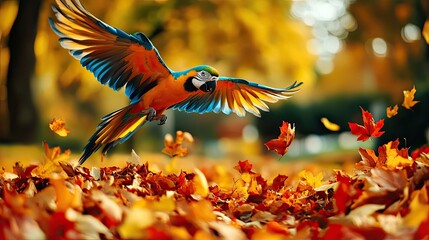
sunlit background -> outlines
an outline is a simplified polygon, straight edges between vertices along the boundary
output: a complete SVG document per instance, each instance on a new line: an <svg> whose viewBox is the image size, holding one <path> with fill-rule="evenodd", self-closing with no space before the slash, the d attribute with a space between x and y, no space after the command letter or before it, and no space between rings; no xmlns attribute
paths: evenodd
<svg viewBox="0 0 429 240"><path fill-rule="evenodd" d="M128 0L120 1L87 0L82 2L87 9L104 22L130 33L140 31L149 36L169 67L175 70L183 70L196 65L207 64L217 68L222 75L238 77L275 87L287 87L294 81L304 81L303 89L290 100L269 105L272 111L258 118L250 114L243 118L218 114L191 114L169 111L167 125L148 124L129 141L113 150L112 153L130 153L133 148L139 153L160 153L165 134L181 130L190 132L196 140L190 154L216 158L231 157L241 159L251 159L257 156L276 157L265 149L263 143L278 136L282 121L295 123L297 136L283 160L304 159L328 159L334 161L357 156L357 147L372 147L398 138L405 147L417 148L428 142L429 129L428 48L421 33L429 10L427 1L315 0L289 1L282 0L258 1L197 1L193 0L149 1ZM39 148L41 140L70 149L77 155L92 134L101 117L126 105L128 101L122 91L116 92L103 86L59 45L57 37L49 27L47 19L53 15L50 6L54 1L34 0L30 1L0 0L0 32L1 44L0 69L0 158L6 158L15 146L25 144ZM362 143L349 133L348 122L362 122L359 106L371 110L376 120L386 117L386 106L402 103L404 89L411 89L414 85L417 90L416 99L421 102L412 110L401 109L396 118L386 119L383 138ZM48 124L54 118L62 118L72 133L63 139L50 130ZM341 127L340 131L333 132L325 128L320 120L324 116Z"/></svg>

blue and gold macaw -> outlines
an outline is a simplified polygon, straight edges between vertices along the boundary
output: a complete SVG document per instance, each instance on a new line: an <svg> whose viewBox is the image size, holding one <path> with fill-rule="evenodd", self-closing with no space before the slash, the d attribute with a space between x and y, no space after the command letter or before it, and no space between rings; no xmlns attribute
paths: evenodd
<svg viewBox="0 0 429 240"><path fill-rule="evenodd" d="M160 124L164 124L167 119L163 113L169 108L188 112L205 113L210 112L230 114L232 112L244 117L246 111L260 117L260 110L268 111L269 109L265 102L276 102L280 99L286 99L296 92L302 83L294 83L286 88L273 88L250 82L242 79L219 76L218 70L206 65L197 66L184 71L174 71L167 67L157 50L149 39L142 33L128 34L117 28L112 27L98 19L86 10L78 0L56 0L57 6L52 6L57 20L49 19L50 26L59 37L59 41L62 47L68 50L73 57L80 61L81 65L93 73L99 82L115 90L125 87L125 94L130 98L130 105L118 110L103 117L95 132L88 142L79 161L81 165L93 153L103 146L102 155L106 154L109 149L128 140L131 136L147 122L158 120Z"/></svg>

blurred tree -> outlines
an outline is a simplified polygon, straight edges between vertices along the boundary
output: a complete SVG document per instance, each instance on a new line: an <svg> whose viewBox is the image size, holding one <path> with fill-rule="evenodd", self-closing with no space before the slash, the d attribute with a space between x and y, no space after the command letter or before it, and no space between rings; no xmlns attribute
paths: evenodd
<svg viewBox="0 0 429 240"><path fill-rule="evenodd" d="M6 83L7 87L7 98L9 113L9 139L15 142L27 143L34 141L37 130L38 116L33 97L33 92L31 88L31 81L33 74L36 61L34 51L34 42L36 37L39 15L39 10L42 4L42 0L21 0L19 3L18 13L11 29L9 36L8 44L10 52L10 57Z"/></svg>

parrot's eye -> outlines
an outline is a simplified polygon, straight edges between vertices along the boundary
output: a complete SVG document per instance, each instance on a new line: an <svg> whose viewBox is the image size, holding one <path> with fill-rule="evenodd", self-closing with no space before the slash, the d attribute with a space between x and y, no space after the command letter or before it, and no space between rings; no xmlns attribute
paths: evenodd
<svg viewBox="0 0 429 240"><path fill-rule="evenodd" d="M200 73L199 71L196 77L197 79L204 82L213 80L212 77L213 77L212 74L205 70L201 70Z"/></svg>

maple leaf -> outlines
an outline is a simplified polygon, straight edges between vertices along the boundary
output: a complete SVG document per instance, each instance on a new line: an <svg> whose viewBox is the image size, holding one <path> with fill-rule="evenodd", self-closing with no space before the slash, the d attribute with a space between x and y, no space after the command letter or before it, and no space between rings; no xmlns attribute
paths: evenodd
<svg viewBox="0 0 429 240"><path fill-rule="evenodd" d="M333 123L330 121L325 117L323 117L322 119L321 117L321 121L325 127L326 128L329 130L334 131L338 131L340 130L340 126L337 124Z"/></svg>
<svg viewBox="0 0 429 240"><path fill-rule="evenodd" d="M177 156L179 157L183 157L187 155L189 150L181 145L185 142L192 143L194 140L191 134L187 132L180 131L176 131L176 138L175 142L171 134L166 134L165 137L164 141L165 145L164 149L162 151L163 153L168 155L173 158Z"/></svg>
<svg viewBox="0 0 429 240"><path fill-rule="evenodd" d="M70 132L70 130L66 128L65 127L65 123L63 119L56 119L54 118L49 125L50 129L54 132L60 136L65 137L66 135L67 137Z"/></svg>
<svg viewBox="0 0 429 240"><path fill-rule="evenodd" d="M313 173L306 170L303 170L297 175L302 179L310 186L314 189L324 184L324 182L322 181L324 177L322 172L320 172L316 175L313 175Z"/></svg>
<svg viewBox="0 0 429 240"><path fill-rule="evenodd" d="M45 158L43 162L35 168L32 172L32 174L49 178L53 174L59 174L65 176L63 177L67 176L67 174L63 169L63 168L59 162L63 161L67 162L68 161L70 157L71 151L68 149L63 152L59 146L54 147L50 148L48 144L44 140L43 145L45 152Z"/></svg>
<svg viewBox="0 0 429 240"><path fill-rule="evenodd" d="M383 131L379 132L384 125L384 119L379 120L376 124L371 113L365 110L361 107L359 108L361 108L364 125L363 126L358 124L349 122L349 126L353 135L357 135L358 136L357 140L360 141L365 141L369 139L371 137L379 137L385 132Z"/></svg>
<svg viewBox="0 0 429 240"><path fill-rule="evenodd" d="M391 141L380 148L379 153L380 155L380 150L381 150L385 151L386 157L386 166L392 169L393 169L400 166L408 166L414 163L411 159L408 159L408 149L404 148L400 150L398 149L399 141L397 138L395 141Z"/></svg>
<svg viewBox="0 0 429 240"><path fill-rule="evenodd" d="M248 160L243 160L245 161L238 161L238 164L233 168L236 170L241 174L246 173L256 173L252 170L253 166Z"/></svg>
<svg viewBox="0 0 429 240"><path fill-rule="evenodd" d="M419 102L420 101L414 101L414 96L416 92L415 86L413 86L413 87L410 91L406 90L403 91L404 96L404 100L403 101L402 106L408 109L409 109Z"/></svg>
<svg viewBox="0 0 429 240"><path fill-rule="evenodd" d="M288 148L294 139L295 135L295 126L287 122L282 121L282 125L280 128L280 134L278 138L277 139L273 139L264 144L268 149L269 150L273 150L279 154L280 155L285 155L288 150Z"/></svg>
<svg viewBox="0 0 429 240"><path fill-rule="evenodd" d="M392 118L394 116L398 114L398 105L394 105L393 107L390 106L386 108L386 114L388 118Z"/></svg>

